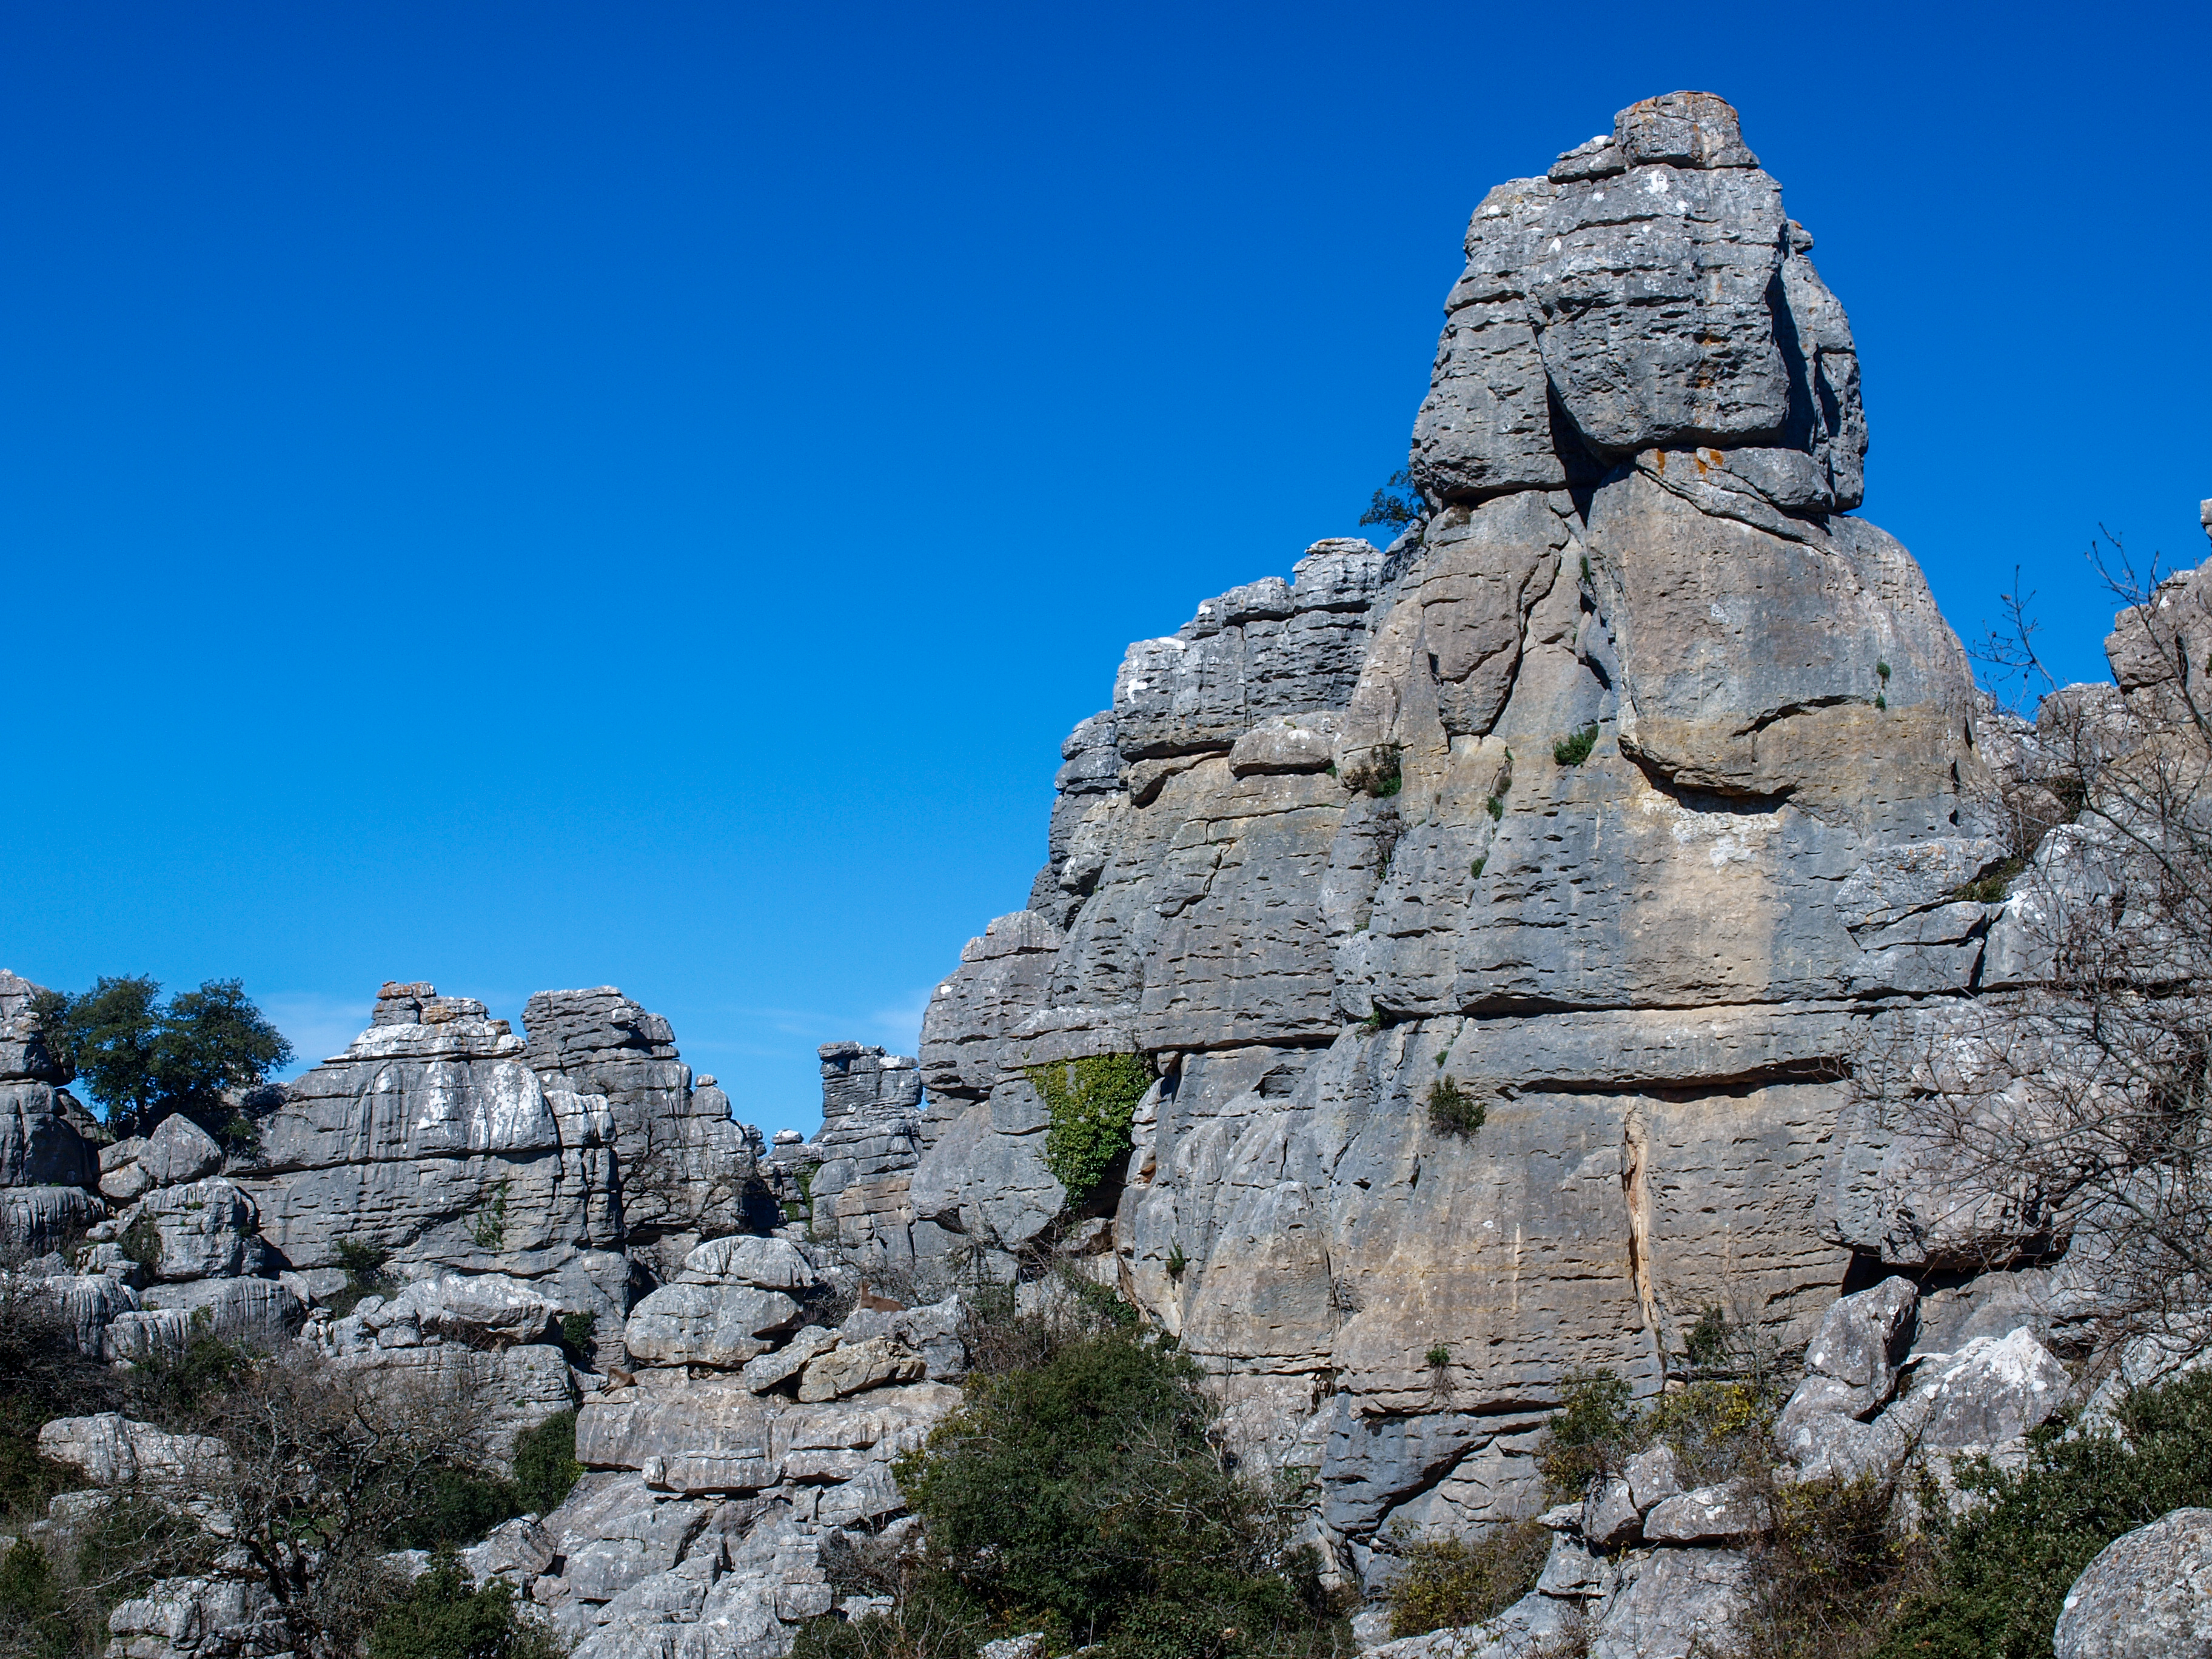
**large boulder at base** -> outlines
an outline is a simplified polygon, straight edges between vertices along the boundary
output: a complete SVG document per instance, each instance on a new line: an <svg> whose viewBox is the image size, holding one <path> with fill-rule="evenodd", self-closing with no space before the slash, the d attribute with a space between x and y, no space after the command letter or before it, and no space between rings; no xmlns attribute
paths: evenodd
<svg viewBox="0 0 2212 1659"><path fill-rule="evenodd" d="M2212 1654L2212 1509L2179 1509L2112 1541L2090 1562L2068 1592L2054 1636L2054 1659L2204 1659Z"/></svg>

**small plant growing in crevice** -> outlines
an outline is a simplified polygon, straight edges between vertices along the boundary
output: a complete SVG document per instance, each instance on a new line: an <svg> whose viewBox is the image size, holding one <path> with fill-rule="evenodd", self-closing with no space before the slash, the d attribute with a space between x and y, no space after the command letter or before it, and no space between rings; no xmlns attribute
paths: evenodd
<svg viewBox="0 0 2212 1659"><path fill-rule="evenodd" d="M1386 1016L1379 1005L1370 1006L1370 1013L1360 1022L1361 1030L1370 1035L1380 1032L1387 1023Z"/></svg>
<svg viewBox="0 0 2212 1659"><path fill-rule="evenodd" d="M2027 859L2013 856L2002 860L1986 873L1954 889L1951 896L1953 901L1986 903L2002 902L2008 896L2011 883L2027 866Z"/></svg>
<svg viewBox="0 0 2212 1659"><path fill-rule="evenodd" d="M1387 748L1378 762L1370 789L1370 795L1378 799L1394 797L1401 792L1402 786L1402 750L1394 744Z"/></svg>
<svg viewBox="0 0 2212 1659"><path fill-rule="evenodd" d="M1430 1088L1426 1102L1431 1125L1440 1133L1471 1137L1482 1127L1487 1115L1485 1103L1448 1075L1437 1079Z"/></svg>
<svg viewBox="0 0 2212 1659"><path fill-rule="evenodd" d="M1166 1270L1171 1277L1180 1278L1188 1267L1188 1258L1179 1241L1172 1244L1169 1254L1165 1259Z"/></svg>
<svg viewBox="0 0 2212 1659"><path fill-rule="evenodd" d="M503 1178L494 1187L492 1197L473 1227L472 1233L475 1243L481 1248L494 1250L503 1249L511 1180Z"/></svg>
<svg viewBox="0 0 2212 1659"><path fill-rule="evenodd" d="M1449 1349L1443 1345L1436 1345L1429 1348L1425 1356L1425 1364L1434 1371L1448 1368L1450 1363Z"/></svg>
<svg viewBox="0 0 2212 1659"><path fill-rule="evenodd" d="M1592 569L1587 555L1583 555L1580 560L1580 572L1582 582L1588 585L1592 580Z"/></svg>
<svg viewBox="0 0 2212 1659"><path fill-rule="evenodd" d="M1878 711L1886 711L1887 706L1886 696L1879 692L1875 700L1874 705Z"/></svg>
<svg viewBox="0 0 2212 1659"><path fill-rule="evenodd" d="M1494 821L1501 821L1504 812L1505 802L1502 794L1491 796L1486 799L1485 808Z"/></svg>
<svg viewBox="0 0 2212 1659"><path fill-rule="evenodd" d="M125 1257L136 1264L150 1271L158 1267L162 1254L161 1240L158 1224L151 1212L142 1209L125 1229L118 1243Z"/></svg>
<svg viewBox="0 0 2212 1659"><path fill-rule="evenodd" d="M563 1313L559 1321L562 1345L571 1357L588 1364L594 1358L596 1348L596 1313L590 1311Z"/></svg>
<svg viewBox="0 0 2212 1659"><path fill-rule="evenodd" d="M1891 668L1886 660L1877 661L1876 672L1885 688L1891 677Z"/></svg>
<svg viewBox="0 0 2212 1659"><path fill-rule="evenodd" d="M1049 1120L1044 1156L1045 1165L1066 1192L1070 1204L1080 1203L1092 1193L1114 1162L1131 1150L1134 1109L1152 1085L1154 1075L1152 1061L1141 1054L1124 1052L1026 1067L1025 1074L1046 1107Z"/></svg>
<svg viewBox="0 0 2212 1659"><path fill-rule="evenodd" d="M1486 866L1486 855L1473 860L1470 866L1471 877L1479 878L1482 875Z"/></svg>
<svg viewBox="0 0 2212 1659"><path fill-rule="evenodd" d="M1592 721L1553 746L1553 756L1556 763L1563 767L1578 766L1588 758L1593 749L1599 730L1597 723Z"/></svg>

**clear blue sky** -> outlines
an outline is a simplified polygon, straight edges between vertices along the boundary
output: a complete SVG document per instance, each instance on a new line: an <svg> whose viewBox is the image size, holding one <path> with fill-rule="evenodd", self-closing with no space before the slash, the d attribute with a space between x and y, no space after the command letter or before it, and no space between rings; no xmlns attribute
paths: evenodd
<svg viewBox="0 0 2212 1659"><path fill-rule="evenodd" d="M1874 438L1866 512L1913 549L1962 633L2023 565L2064 671L2092 676L2110 612L2081 556L2100 522L2193 564L2197 499L2212 494L2212 210L2205 7L860 6L17 3L1 8L0 512L15 759L0 837L0 965L72 989L103 973L240 976L313 1059L346 1039L383 978L425 978L514 1016L533 988L615 982L672 1019L685 1054L766 1128L816 1121L815 1043L849 1036L910 1047L923 998L984 921L1024 902L1065 730L1106 702L1122 647L1340 532L1403 455L1468 211L1492 182L1538 171L1638 97L1689 86L1732 99L1857 330Z"/></svg>

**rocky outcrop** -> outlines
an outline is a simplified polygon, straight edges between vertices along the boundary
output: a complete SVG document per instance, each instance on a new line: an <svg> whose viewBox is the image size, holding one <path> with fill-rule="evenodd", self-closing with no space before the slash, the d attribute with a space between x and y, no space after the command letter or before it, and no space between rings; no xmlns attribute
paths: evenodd
<svg viewBox="0 0 2212 1659"><path fill-rule="evenodd" d="M1759 1309L1770 1341L1809 1340L1866 1239L1832 1164L1849 1057L1872 1028L1972 990L1996 908L1952 896L1999 856L1978 805L1987 777L1967 662L1907 552L1848 510L1861 499L1866 430L1850 326L1724 102L1692 93L1639 104L1540 176L1499 185L1476 209L1411 456L1428 514L1392 547L1319 543L1293 571L1210 599L1176 635L1131 647L1106 709L1067 739L1048 848L1028 909L994 921L933 995L922 1032L923 1152L908 1182L913 1239L1014 1263L1077 1248L1216 1376L1236 1421L1273 1457L1315 1459L1340 1559L1364 1568L1370 1538L1392 1525L1464 1528L1528 1508L1533 1441L1569 1371L1608 1365L1656 1389L1698 1310L1716 1302ZM1117 1052L1144 1055L1159 1080L1136 1108L1126 1174L1073 1209L1042 1157L1050 1126L1031 1068Z"/></svg>
<svg viewBox="0 0 2212 1659"><path fill-rule="evenodd" d="M0 969L0 1242L41 1253L105 1215L105 1207L89 1189L98 1179L97 1127L64 1088L67 1073L50 1052L32 1002L42 989L9 970Z"/></svg>
<svg viewBox="0 0 2212 1659"><path fill-rule="evenodd" d="M550 1090L604 1101L619 1164L623 1235L630 1250L670 1270L701 1237L736 1227L769 1228L778 1220L756 1168L763 1149L757 1132L732 1120L730 1100L711 1075L696 1079L681 1060L669 1024L611 986L538 993L525 1006L525 1060Z"/></svg>

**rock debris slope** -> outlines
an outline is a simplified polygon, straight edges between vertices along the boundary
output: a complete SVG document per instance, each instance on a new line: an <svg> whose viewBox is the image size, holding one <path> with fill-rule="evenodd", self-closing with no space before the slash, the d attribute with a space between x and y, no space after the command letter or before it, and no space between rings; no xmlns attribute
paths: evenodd
<svg viewBox="0 0 2212 1659"><path fill-rule="evenodd" d="M1107 708L1066 739L1044 868L1024 910L994 921L933 995L920 1058L931 1098L904 1212L877 1227L887 1253L1081 1251L1217 1374L1241 1421L1281 1458L1319 1466L1330 1528L1356 1559L1390 1525L1459 1527L1530 1508L1534 1433L1573 1368L1613 1365L1652 1388L1702 1307L1720 1301L1802 1342L1839 1291L1864 1218L1824 1202L1844 1060L1859 1030L1914 1000L1970 993L1997 908L1950 897L1999 855L1976 815L1988 783L1968 664L1905 550L1857 517L1868 434L1850 325L1724 102L1690 93L1640 104L1539 176L1497 186L1475 210L1411 453L1430 515L1392 547L1322 541L1293 570L1209 599L1176 635L1130 647ZM1156 1067L1126 1166L1073 1209L1048 1168L1042 1067L1121 1052ZM1438 1088L1483 1114L1472 1133L1431 1121Z"/></svg>

